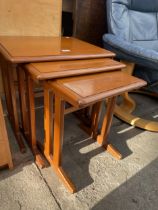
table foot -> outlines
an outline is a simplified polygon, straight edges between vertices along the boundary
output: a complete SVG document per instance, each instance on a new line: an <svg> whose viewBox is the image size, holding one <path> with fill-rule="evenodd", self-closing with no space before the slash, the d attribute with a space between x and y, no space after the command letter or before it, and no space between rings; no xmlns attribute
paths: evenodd
<svg viewBox="0 0 158 210"><path fill-rule="evenodd" d="M118 150L117 150L110 144L106 145L108 146L103 145L103 146L107 152L108 152L114 157L119 160L122 159L122 155L120 154Z"/></svg>
<svg viewBox="0 0 158 210"><path fill-rule="evenodd" d="M35 163L39 166L37 167L44 168L46 165L44 159L37 148L34 148L33 150L33 154L35 159Z"/></svg>
<svg viewBox="0 0 158 210"><path fill-rule="evenodd" d="M50 154L49 156L46 152L45 156L55 172L66 188L67 188L70 193L75 193L76 191L76 189L73 183L72 183L70 179L61 166L57 166L54 162L53 160L53 156Z"/></svg>
<svg viewBox="0 0 158 210"><path fill-rule="evenodd" d="M56 166L56 165L53 160L51 156L48 157L47 155L48 160L50 163L55 172L60 179L64 185L68 190L70 193L74 193L76 192L76 188L73 183L72 183L70 179L66 173L61 166Z"/></svg>
<svg viewBox="0 0 158 210"><path fill-rule="evenodd" d="M63 167L58 167L60 168L55 168L55 171L62 181L65 186L69 191L71 193L75 193L76 191L76 189L74 185L70 180L66 173L65 172L62 168Z"/></svg>
<svg viewBox="0 0 158 210"><path fill-rule="evenodd" d="M8 167L11 171L14 167L12 162L11 162L9 164L8 162Z"/></svg>

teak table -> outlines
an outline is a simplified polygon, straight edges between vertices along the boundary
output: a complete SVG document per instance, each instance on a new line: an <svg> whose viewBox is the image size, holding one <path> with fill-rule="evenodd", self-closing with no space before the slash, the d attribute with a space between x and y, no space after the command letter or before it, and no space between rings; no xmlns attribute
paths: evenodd
<svg viewBox="0 0 158 210"><path fill-rule="evenodd" d="M97 137L97 141L108 151L117 158L120 159L122 155L114 149L112 145L108 143L107 139L110 129L114 110L115 106L116 96L120 94L146 85L146 82L137 78L128 75L120 71L115 71L113 72L107 72L74 77L59 79L52 81L45 82L44 90L45 112L45 148L44 153L50 163L57 174L64 184L68 189L72 193L76 191L75 187L70 180L65 172L62 167L62 151L64 131L64 122L65 106L65 102L67 102L77 109L81 109L90 105L99 103L107 98L108 98L107 109L102 125L101 132ZM52 116L52 105L49 103L51 99L53 93L55 99L54 106L54 138L52 138L52 134L51 125L53 120ZM52 141L53 143L53 155L50 148L50 147Z"/></svg>
<svg viewBox="0 0 158 210"><path fill-rule="evenodd" d="M2 71L3 80L6 99L8 114L13 127L14 132L21 151L23 152L25 151L25 147L21 137L19 125L18 110L16 93L15 80L15 76L17 72L19 82L19 71L17 71L17 66L24 63L37 62L48 61L67 60L84 59L101 58L110 57L114 57L113 53L103 49L87 43L74 38L64 37L28 37L0 36L0 63ZM33 149L35 154L38 153L38 149L35 146Z"/></svg>
<svg viewBox="0 0 158 210"><path fill-rule="evenodd" d="M35 118L35 107L34 86L34 82L40 82L42 87L43 82L48 80L57 78L74 76L87 74L91 74L99 72L105 72L109 71L120 70L126 66L109 58L100 58L94 59L66 61L47 62L39 63L32 63L24 65L25 66L20 66L19 75L20 91L19 89L20 95L21 104L22 112L22 119L25 136L28 136L29 142L32 148L36 148L37 142L36 137ZM36 151L35 158L40 164L42 166L41 160L40 162ZM73 107L68 110L66 110L66 114L72 111L75 111ZM95 108L95 112L99 111L99 106ZM28 97L25 98L25 92L27 92ZM25 69L26 77L22 70ZM26 85L25 87L25 77L26 79ZM27 106L27 102L28 100L28 109ZM96 126L96 130L98 125L93 125ZM27 110L29 110L29 114L28 114ZM29 123L31 125L28 127ZM29 115L29 119L28 118Z"/></svg>
<svg viewBox="0 0 158 210"><path fill-rule="evenodd" d="M35 126L35 116L33 82L37 81L44 86L44 122L45 128L44 151L44 155L53 167L65 185L71 192L75 192L75 188L63 170L61 164L62 147L63 137L64 115L91 105L94 104L91 132L91 136L96 138L99 144L103 145L104 148L117 158L120 159L122 155L110 144L108 144L107 139L111 124L115 104L116 96L127 91L141 87L146 84L144 81L130 76L120 71L125 67L125 66L120 63L108 58L103 58L99 59L66 61L35 63L28 64L23 66L25 70L27 77L26 81L28 89L29 106L31 123L30 127L32 136L31 142L32 146L36 145ZM107 113L104 119L100 135L98 135L98 128L99 114L101 103L105 98L109 98L107 106ZM22 106L24 111L23 113L25 120L27 115L25 109L26 111L25 102ZM72 106L66 109L64 101L69 103ZM21 96L24 95L23 90L26 88L23 86L20 92ZM22 84L24 84L24 77L19 77L23 79ZM52 142L55 142L52 148L51 149ZM23 74L22 68L19 73ZM54 130L54 139L53 137L52 130ZM67 77L65 78L55 79L61 77ZM51 128L54 123L54 129ZM55 111L52 110L54 106ZM29 123L24 122L25 125ZM52 104L54 99L54 105ZM53 147L53 155L52 153L52 149Z"/></svg>

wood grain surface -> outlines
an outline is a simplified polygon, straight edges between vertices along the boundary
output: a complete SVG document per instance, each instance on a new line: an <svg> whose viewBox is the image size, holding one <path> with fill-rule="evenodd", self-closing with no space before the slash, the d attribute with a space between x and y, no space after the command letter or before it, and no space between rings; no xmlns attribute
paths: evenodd
<svg viewBox="0 0 158 210"><path fill-rule="evenodd" d="M139 88L146 85L146 82L142 80L132 76L128 75L125 73L121 71L116 71L114 72L108 72L101 73L82 76L66 78L62 79L57 79L55 82L51 81L47 83L52 87L52 91L53 89L60 92L66 100L74 106L79 107L80 107L102 100L107 97L110 97L118 95L124 92Z"/></svg>
<svg viewBox="0 0 158 210"><path fill-rule="evenodd" d="M14 36L9 37L5 36L0 36L0 50L7 60L8 60L15 63L25 63L39 61L39 62L43 61L62 60L78 59L87 58L113 57L114 57L115 54L111 52L91 44L82 41L71 37L44 37L40 36L36 37L30 36L25 37L27 36L22 37Z"/></svg>
<svg viewBox="0 0 158 210"><path fill-rule="evenodd" d="M35 0L31 1L25 0L1 0L0 3L0 35L21 36L59 36L61 31L61 18L62 4L62 0Z"/></svg>
<svg viewBox="0 0 158 210"><path fill-rule="evenodd" d="M39 80L51 79L63 77L67 77L77 75L90 74L99 72L112 71L123 68L126 66L118 62L114 61L113 59L105 58L101 58L99 59L95 59L79 60L65 61L49 62L33 63L25 65L25 69L29 72L34 79Z"/></svg>

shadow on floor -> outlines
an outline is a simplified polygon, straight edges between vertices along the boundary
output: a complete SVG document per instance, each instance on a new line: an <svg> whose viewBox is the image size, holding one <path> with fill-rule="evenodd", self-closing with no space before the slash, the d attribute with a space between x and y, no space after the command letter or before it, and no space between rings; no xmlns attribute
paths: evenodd
<svg viewBox="0 0 158 210"><path fill-rule="evenodd" d="M93 140L86 135L82 130L78 127L79 121L71 114L65 117L65 136L64 140L63 161L63 166L68 174L72 179L74 183L77 183L77 189L78 191L84 188L94 182L89 172L89 164L91 159L96 156L105 152L105 150L101 147ZM127 142L131 138L135 137L144 131L140 129L134 128L114 118L112 128L109 137L109 141L120 151L124 158L128 156L134 152L129 149ZM14 152L13 158L15 165L19 165L22 163L26 163L34 159L29 149L26 154L21 154L17 151L18 149L14 138L8 122L9 132L10 138L12 142L11 143L13 147L13 154ZM36 109L37 135L37 139L43 140L44 136L43 127L43 99L41 103L41 101L37 103L36 107L39 107ZM103 110L102 117L104 114L105 110ZM78 176L80 181L77 182Z"/></svg>
<svg viewBox="0 0 158 210"><path fill-rule="evenodd" d="M158 208L158 180L157 176L158 172L158 159L155 159L154 161L150 163L147 167L144 168L134 176L113 191L109 194L92 208L92 210L145 210L157 210Z"/></svg>

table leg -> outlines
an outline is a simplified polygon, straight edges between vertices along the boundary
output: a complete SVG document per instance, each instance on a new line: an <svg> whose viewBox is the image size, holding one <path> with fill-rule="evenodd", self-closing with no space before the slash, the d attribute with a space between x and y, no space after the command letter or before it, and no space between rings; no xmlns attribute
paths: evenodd
<svg viewBox="0 0 158 210"><path fill-rule="evenodd" d="M79 112L77 113L82 113L83 112L82 118L78 116L80 115L79 114L76 116L80 119L81 123L79 124L80 128L84 130L88 135L92 136L93 139L96 139L97 137L98 131L98 127L100 116L102 104L102 102L98 102L91 106L91 107L87 107ZM88 115L89 111L90 108L92 109L91 112L90 116Z"/></svg>
<svg viewBox="0 0 158 210"><path fill-rule="evenodd" d="M22 139L21 136L19 125L19 120L17 108L17 104L16 89L14 83L14 76L13 72L15 71L16 73L16 65L14 65L10 63L4 61L2 62L3 64L2 69L3 75L4 87L6 99L7 106L9 117L11 121L12 126L14 131L15 136L21 152L23 152L22 153L26 151L26 149Z"/></svg>
<svg viewBox="0 0 158 210"><path fill-rule="evenodd" d="M19 92L19 96L21 111L22 127L23 132L26 139L30 138L29 137L29 126L28 111L26 99L26 85L25 70L24 72L23 68L18 67L18 72L17 70L18 76L17 74L18 78Z"/></svg>
<svg viewBox="0 0 158 210"><path fill-rule="evenodd" d="M92 106L91 121L91 134L93 139L96 139L98 134L98 128L100 116L102 104L102 102L98 102L96 103Z"/></svg>
<svg viewBox="0 0 158 210"><path fill-rule="evenodd" d="M61 165L62 159L61 161L62 155L63 138L64 132L64 115L65 105L64 101L59 97L61 96L55 96L55 104L54 123L54 134L53 153L53 157L52 159L50 155L48 160L56 173L68 190L72 193L73 193L76 191L75 187L63 169ZM46 99L44 100L46 101L45 106L46 104L45 111L45 128L47 129L46 131L50 132L50 124L49 126L50 121L49 117L50 115L49 111L48 111L50 107L49 106L48 93L45 92ZM47 138L46 141L50 141L50 137L47 133L46 138ZM49 146L45 149L46 155L48 151L49 153Z"/></svg>
<svg viewBox="0 0 158 210"><path fill-rule="evenodd" d="M122 155L110 144L109 144L107 139L109 134L112 122L113 115L115 107L116 101L116 97L113 97L108 99L106 115L105 115L102 126L101 133L102 134L98 135L97 139L98 143L102 145L107 151L115 157L115 158L120 159L122 158Z"/></svg>
<svg viewBox="0 0 158 210"><path fill-rule="evenodd" d="M28 102L29 117L30 133L30 141L29 143L35 157L35 160L37 164L38 165L43 168L45 165L44 161L37 147L36 134L35 116L35 111L34 90L33 83L34 85L33 81L29 75L28 74L26 75L27 85Z"/></svg>
<svg viewBox="0 0 158 210"><path fill-rule="evenodd" d="M11 95L10 90L8 77L7 64L4 60L5 59L1 58L0 62L2 74L3 85L4 89L5 97L7 108L9 120L10 120L12 124L13 126L13 114L12 116L13 110L12 106Z"/></svg>
<svg viewBox="0 0 158 210"><path fill-rule="evenodd" d="M52 93L45 87L44 88L44 128L45 132L44 149L44 154L48 160L52 157L50 157L51 155L51 151L52 153L51 149L53 137L53 121L54 123L53 114L53 99L54 97Z"/></svg>

